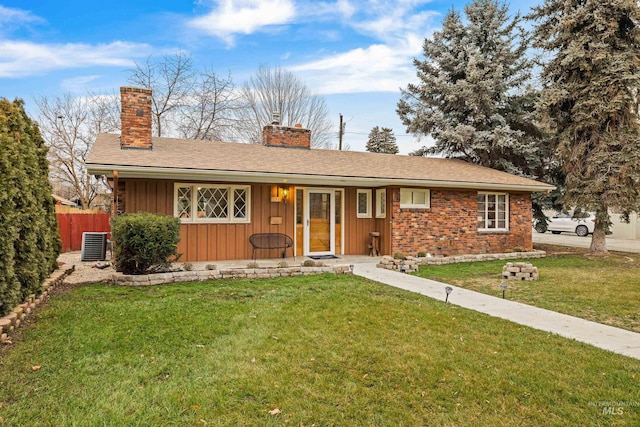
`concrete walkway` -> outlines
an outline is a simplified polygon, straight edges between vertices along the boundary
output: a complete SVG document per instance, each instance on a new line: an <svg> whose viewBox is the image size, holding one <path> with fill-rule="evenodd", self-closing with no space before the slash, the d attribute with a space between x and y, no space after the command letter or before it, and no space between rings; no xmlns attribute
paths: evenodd
<svg viewBox="0 0 640 427"><path fill-rule="evenodd" d="M445 286L451 286L453 290L449 297L449 303L480 312L496 317L586 343L597 347L640 360L640 334L563 314L484 294L435 281L379 268L374 263L354 264L353 274L398 288L421 294L434 299L445 301Z"/></svg>

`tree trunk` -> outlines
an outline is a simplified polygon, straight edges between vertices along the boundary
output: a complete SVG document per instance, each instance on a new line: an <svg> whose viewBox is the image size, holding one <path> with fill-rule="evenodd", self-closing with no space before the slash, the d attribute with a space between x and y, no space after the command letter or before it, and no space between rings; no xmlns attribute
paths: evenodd
<svg viewBox="0 0 640 427"><path fill-rule="evenodd" d="M596 219L595 226L590 247L590 253L595 254L607 254L608 252L606 245L606 233L609 228L610 221L608 213L608 209L604 208L605 209L598 209L596 212Z"/></svg>
<svg viewBox="0 0 640 427"><path fill-rule="evenodd" d="M592 238L590 248L590 253L595 254L607 254L608 252L606 245L606 234L604 230L600 229L596 223L596 225Z"/></svg>

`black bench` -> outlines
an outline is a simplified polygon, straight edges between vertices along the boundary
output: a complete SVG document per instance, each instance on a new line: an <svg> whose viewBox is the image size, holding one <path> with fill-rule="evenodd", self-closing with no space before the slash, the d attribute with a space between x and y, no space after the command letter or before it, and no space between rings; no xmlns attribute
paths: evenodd
<svg viewBox="0 0 640 427"><path fill-rule="evenodd" d="M279 233L257 233L250 236L249 240L253 248L253 260L256 261L256 249L283 249L282 254L282 258L286 258L286 252L287 248L292 248L292 255L295 261L295 257L293 254L293 242L292 238L285 234Z"/></svg>

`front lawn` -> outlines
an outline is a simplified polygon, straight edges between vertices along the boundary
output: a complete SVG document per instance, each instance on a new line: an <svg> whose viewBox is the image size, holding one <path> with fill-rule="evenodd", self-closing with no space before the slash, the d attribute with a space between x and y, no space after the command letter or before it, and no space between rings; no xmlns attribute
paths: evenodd
<svg viewBox="0 0 640 427"><path fill-rule="evenodd" d="M135 288L94 285L76 288L55 297L37 313L35 322L0 352L0 416L6 425L115 425L231 425L314 425L442 425L447 426L540 425L640 425L640 395L640 362L529 328L355 277L329 275L263 280L241 280ZM607 402L621 402L612 410Z"/></svg>
<svg viewBox="0 0 640 427"><path fill-rule="evenodd" d="M540 276L538 281L506 281L502 279L501 274L505 261L495 261L453 264L438 266L422 266L417 274L422 277L440 281L491 295L501 296L500 283L505 282L509 285L505 295L509 299L579 317L597 322L640 332L640 312L638 304L640 300L640 254L614 253L604 256L590 256L586 252L561 255L552 255L542 259L525 260L538 267Z"/></svg>

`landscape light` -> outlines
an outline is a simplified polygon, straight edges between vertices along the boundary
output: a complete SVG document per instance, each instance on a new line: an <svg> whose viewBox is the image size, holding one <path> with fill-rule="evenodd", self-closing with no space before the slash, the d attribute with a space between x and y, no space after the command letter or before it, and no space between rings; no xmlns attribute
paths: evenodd
<svg viewBox="0 0 640 427"><path fill-rule="evenodd" d="M500 287L502 290L502 297L504 300L505 296L505 292L507 288L508 284L504 282L502 283L501 283Z"/></svg>
<svg viewBox="0 0 640 427"><path fill-rule="evenodd" d="M453 291L453 288L449 286L448 286L446 287L445 288L446 295L445 299L445 303L449 302L448 301L449 294Z"/></svg>

